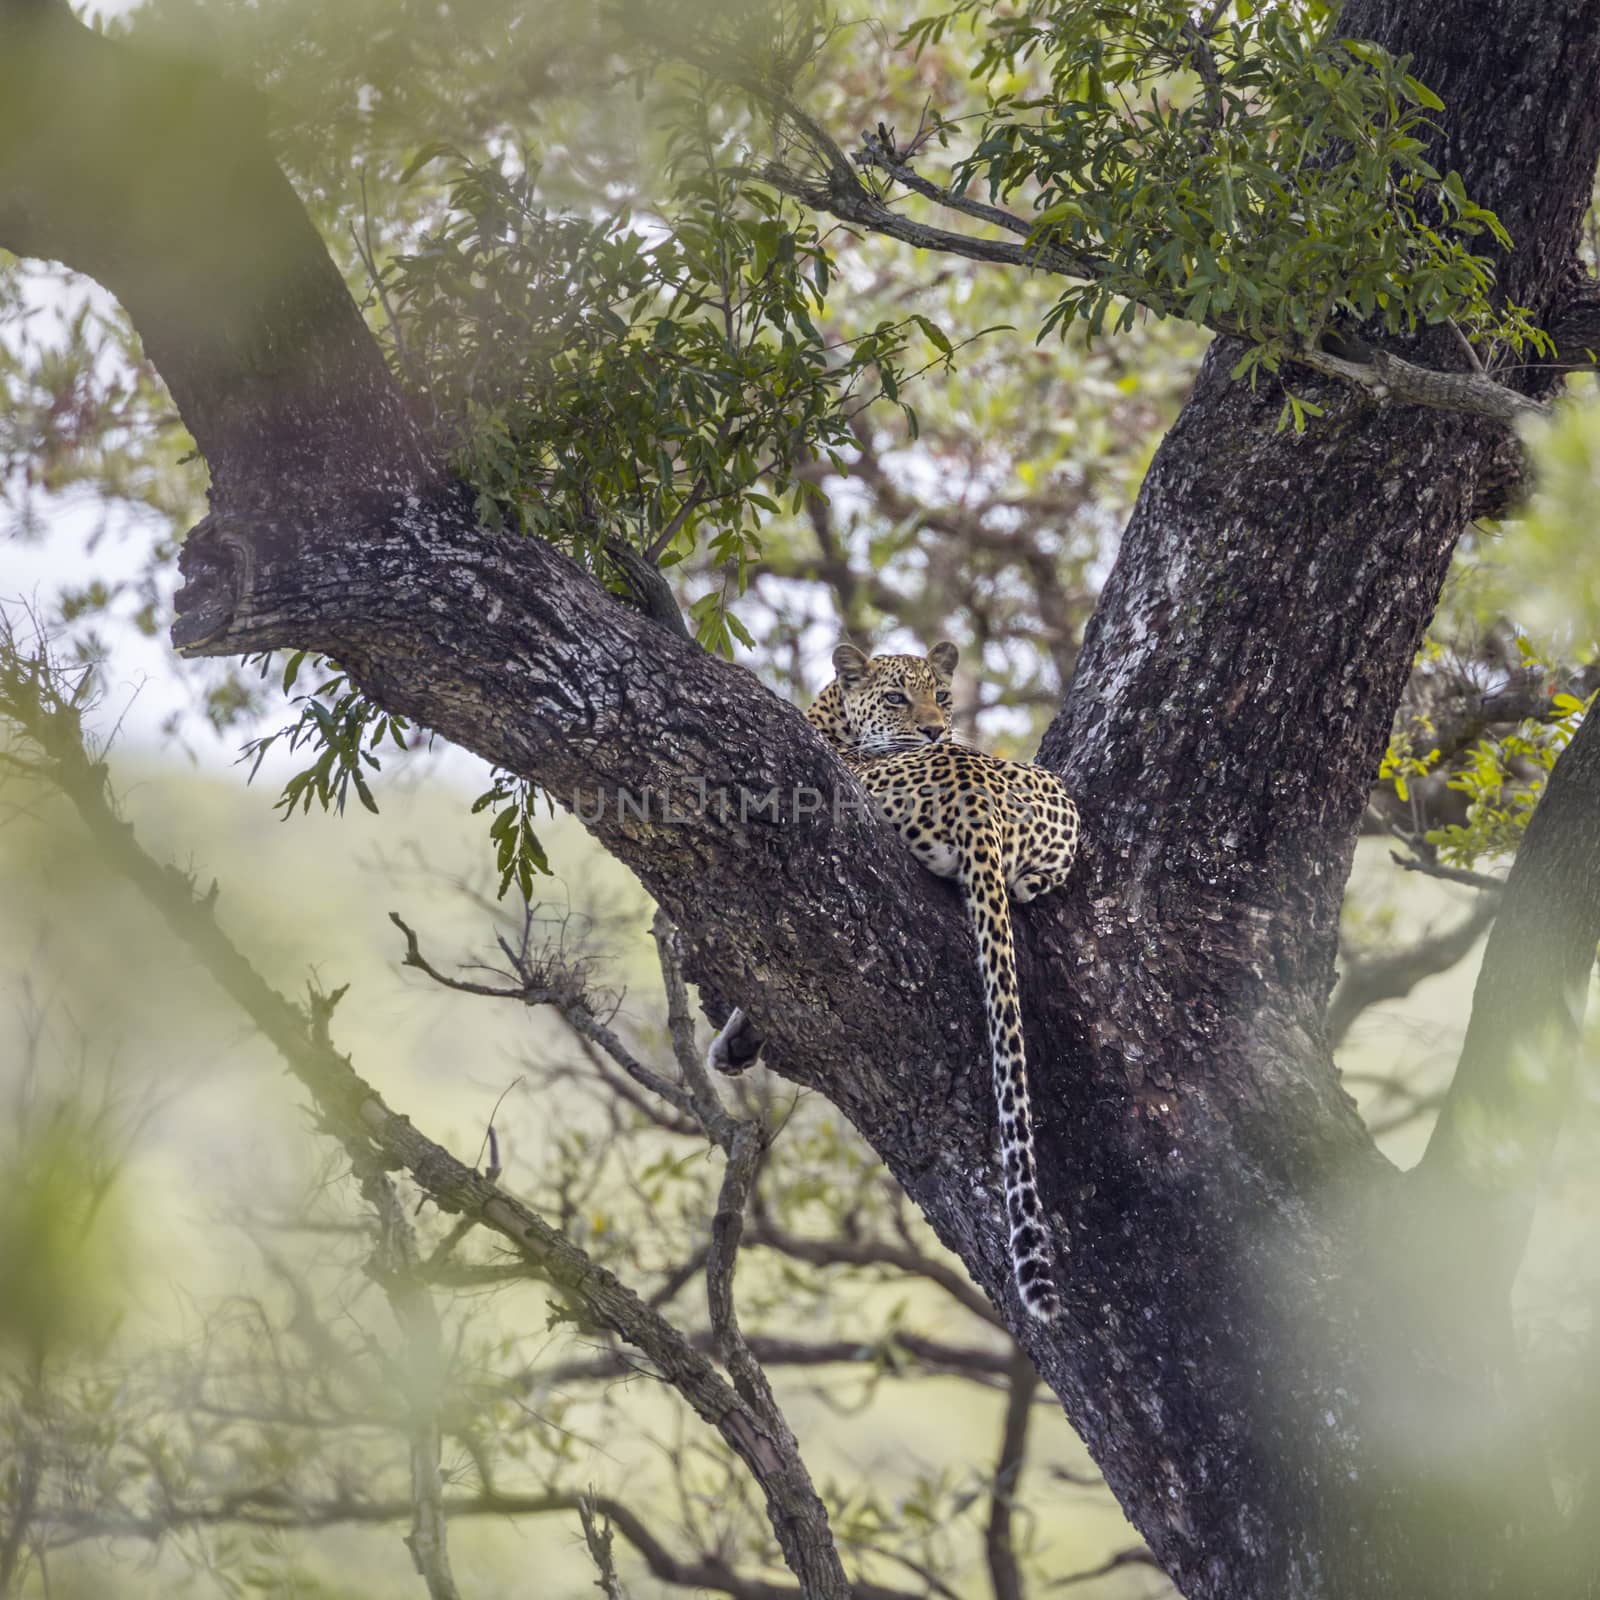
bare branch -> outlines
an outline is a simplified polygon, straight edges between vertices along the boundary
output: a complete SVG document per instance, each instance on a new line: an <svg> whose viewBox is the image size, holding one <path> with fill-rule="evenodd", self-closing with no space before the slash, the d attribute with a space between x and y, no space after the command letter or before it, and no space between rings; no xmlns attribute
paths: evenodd
<svg viewBox="0 0 1600 1600"><path fill-rule="evenodd" d="M519 962L516 986L498 986L448 976L437 969L422 955L417 935L396 912L390 912L390 921L405 935L407 948L401 964L421 971L438 984L458 992L490 998L512 1000L531 1007L550 1006L583 1038L593 1043L642 1087L673 1107L687 1119L696 1116L690 1095L640 1062L612 1029L600 1020L586 1000L578 977L554 963ZM694 1124L686 1120L678 1128L689 1132Z"/></svg>
<svg viewBox="0 0 1600 1600"><path fill-rule="evenodd" d="M1052 1581L1051 1588L1063 1588L1107 1576L1114 1572L1135 1566L1159 1568L1159 1564L1152 1553L1144 1547L1133 1547L1116 1553L1096 1566L1076 1572Z"/></svg>
<svg viewBox="0 0 1600 1600"><path fill-rule="evenodd" d="M1330 1046L1337 1047L1361 1012L1376 1004L1406 996L1423 980L1449 970L1468 954L1492 922L1498 909L1499 893L1484 891L1464 918L1441 933L1432 934L1392 953L1354 958L1344 966L1343 977L1330 1002L1325 1026Z"/></svg>
<svg viewBox="0 0 1600 1600"><path fill-rule="evenodd" d="M750 1349L764 1367L818 1367L830 1365L866 1366L902 1377L927 1376L954 1373L986 1381L1009 1376L1014 1359L1004 1351L965 1345L956 1345L897 1329L871 1339L806 1339L760 1334L747 1336ZM571 1383L612 1381L641 1375L637 1359L618 1349L529 1369L519 1382L519 1389L557 1389ZM711 1350L716 1346L713 1334L706 1330L688 1336L697 1348Z"/></svg>
<svg viewBox="0 0 1600 1600"><path fill-rule="evenodd" d="M937 1285L971 1313L989 1325L999 1325L999 1320L988 1298L957 1270L918 1249L874 1237L857 1239L810 1237L793 1233L774 1222L757 1201L750 1241L792 1258L820 1266L883 1267L908 1276L922 1278Z"/></svg>
<svg viewBox="0 0 1600 1600"><path fill-rule="evenodd" d="M597 1510L592 1491L579 1499L578 1511L587 1547L599 1573L598 1586L606 1600L628 1600L617 1573L612 1549L613 1539L611 1526Z"/></svg>
<svg viewBox="0 0 1600 1600"><path fill-rule="evenodd" d="M65 1533L53 1541L57 1548L89 1538L135 1538L158 1541L179 1528L232 1525L301 1531L344 1525L371 1525L406 1521L412 1508L407 1500L301 1500L277 1490L230 1496L214 1503L172 1504L147 1517L109 1517L65 1507L56 1509L55 1522ZM729 1595L732 1600L810 1600L809 1592L793 1584L773 1582L741 1574L721 1555L708 1553L686 1560L675 1555L630 1506L614 1497L589 1491L554 1490L526 1495L489 1493L445 1497L442 1509L452 1521L471 1517L514 1518L578 1512L583 1501L608 1520L644 1560L653 1576L675 1586ZM853 1586L854 1600L920 1600L921 1593L863 1581Z"/></svg>
<svg viewBox="0 0 1600 1600"><path fill-rule="evenodd" d="M1014 1547L1013 1510L1025 1457L1033 1398L1040 1380L1026 1353L1018 1349L1010 1362L1009 1384L1000 1447L992 1484L990 1514L985 1531L985 1549L994 1600L1024 1600L1024 1589Z"/></svg>
<svg viewBox="0 0 1600 1600"><path fill-rule="evenodd" d="M712 1080L713 1062L701 1060L695 1048L693 1021L680 965L675 950L675 932L664 912L658 910L651 924L668 999L669 1030L693 1106L708 1135L725 1153L726 1165L712 1222L711 1241L705 1263L707 1298L711 1329L721 1358L741 1396L764 1423L793 1474L809 1483L798 1445L761 1366L740 1329L733 1292L734 1273L748 1205L766 1145L765 1131L757 1121L733 1118L723 1106Z"/></svg>
<svg viewBox="0 0 1600 1600"><path fill-rule="evenodd" d="M1403 870L1477 889L1486 893L1497 894L1505 888L1505 880L1467 869L1451 867L1434 861L1412 857L1404 857L1395 852L1390 852L1390 859Z"/></svg>
<svg viewBox="0 0 1600 1600"><path fill-rule="evenodd" d="M26 1424L26 1439L14 1470L14 1490L8 1497L12 1502L12 1516L0 1545L0 1598L12 1595L19 1580L25 1577L26 1569L24 1557L30 1543L37 1535L34 1520L43 1481L44 1465L43 1420L34 1416ZM32 1388L37 1389L41 1373L36 1365Z"/></svg>

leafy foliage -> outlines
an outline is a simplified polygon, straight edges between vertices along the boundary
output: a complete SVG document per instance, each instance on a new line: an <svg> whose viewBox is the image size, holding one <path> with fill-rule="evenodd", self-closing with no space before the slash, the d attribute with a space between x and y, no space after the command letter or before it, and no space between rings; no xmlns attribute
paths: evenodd
<svg viewBox="0 0 1600 1600"><path fill-rule="evenodd" d="M835 458L849 440L850 414L877 394L900 401L907 341L919 328L945 360L950 342L925 316L886 320L852 337L826 341L814 320L831 286L830 260L816 229L769 193L742 182L706 81L686 77L661 96L669 189L655 215L636 217L626 205L602 217L553 212L541 200L536 158L479 162L435 146L423 147L408 170L447 156L455 166L447 220L392 266L393 346L451 459L476 492L484 520L562 544L605 575L607 541L622 538L656 564L670 566L702 546L727 579L690 610L701 643L725 653L751 637L728 613L760 551L761 523L787 497L795 510L812 490L796 470L817 455Z"/></svg>
<svg viewBox="0 0 1600 1600"><path fill-rule="evenodd" d="M1429 831L1427 838L1447 864L1470 867L1481 858L1514 855L1530 819L1543 794L1550 771L1571 740L1594 697L1585 700L1560 692L1552 697L1552 708L1559 714L1547 721L1525 721L1504 737L1476 742L1463 763L1447 780L1448 788L1467 797L1467 821Z"/></svg>
<svg viewBox="0 0 1600 1600"><path fill-rule="evenodd" d="M1208 320L1251 338L1241 371L1265 370L1337 319L1373 319L1397 333L1450 317L1483 346L1532 339L1515 308L1496 307L1488 254L1508 241L1422 146L1442 108L1402 59L1336 38L1331 7L1314 0L1238 5L1194 15L1174 0L901 9L863 26L813 0L661 4L640 15L480 0L394 28L380 0L333 18L286 6L207 0L209 48L268 92L278 144L352 285L365 290L395 362L491 522L561 543L609 583L618 539L669 568L694 631L707 649L755 651L761 668L800 696L812 688L818 626L891 636L955 633L980 681L967 711L1025 735L1065 681L1110 538L1199 352L1193 323ZM942 144L966 144L953 174L1035 214L1037 235L1094 262L1093 282L991 272L906 275L903 248L818 227L762 185L765 133L753 78L792 94L845 144L865 119L930 120ZM36 465L42 489L91 482L189 521L200 474L171 465L184 442L116 310L94 307L8 355L12 459ZM362 799L392 725L325 664L326 685L299 700L295 722L246 746L255 762L275 741L308 757L285 791L285 810ZM529 803L496 777L484 797L505 889L543 866ZM153 576L132 590L89 580L62 597L80 627L137 603L136 625L153 630L167 601ZM258 716L262 697L235 675L211 682L203 707L219 728ZM193 0L156 0L140 27L188 39L197 25ZM977 335L1008 323L1064 335L1050 357ZM1575 491L1592 477L1582 434L1562 432ZM1319 408L1286 392L1282 425L1304 429ZM912 372L926 361L941 373L906 406ZM10 270L0 290L25 309L28 287ZM700 68L663 59L674 33ZM1136 302L1172 316L1133 321Z"/></svg>
<svg viewBox="0 0 1600 1600"><path fill-rule="evenodd" d="M495 849L497 869L500 875L497 893L502 899L514 882L526 902L533 899L535 874L550 872L549 862L530 821L540 793L530 782L496 769L491 786L475 800L471 808L474 816L488 810L492 812L490 837Z"/></svg>
<svg viewBox="0 0 1600 1600"><path fill-rule="evenodd" d="M981 175L995 199L1027 194L1037 209L1035 237L1091 259L1096 273L1064 291L1045 320L1045 331L1083 319L1092 333L1131 326L1137 304L1237 333L1253 341L1238 370L1276 369L1284 355L1344 317L1400 334L1453 319L1471 336L1514 348L1545 342L1521 308L1495 304L1493 262L1470 245L1481 237L1504 249L1512 244L1494 215L1470 200L1456 172L1439 172L1425 156L1431 114L1445 110L1437 95L1408 72L1409 63L1368 42L1339 39L1332 25L1337 8L1316 4L1248 4L1214 9L1202 25L1182 0L1048 0L1001 13L967 1L910 25L906 40L926 47L963 16L979 35L975 75L991 86L992 108L974 148L955 166L955 188ZM1044 90L1018 86L1019 71L1036 56L1047 74Z"/></svg>
<svg viewBox="0 0 1600 1600"><path fill-rule="evenodd" d="M1472 688L1460 674L1457 648L1430 636L1421 651L1408 705L1397 719L1378 777L1411 812L1414 838L1446 866L1465 868L1514 855L1557 760L1569 744L1595 696L1575 694L1560 686L1571 670L1560 658L1542 651L1524 632L1511 635L1509 650L1515 668L1495 674L1498 688L1523 690L1520 705L1537 704L1538 714L1510 718L1472 738L1444 733L1416 693L1433 673L1452 688L1445 695L1480 700L1482 687Z"/></svg>

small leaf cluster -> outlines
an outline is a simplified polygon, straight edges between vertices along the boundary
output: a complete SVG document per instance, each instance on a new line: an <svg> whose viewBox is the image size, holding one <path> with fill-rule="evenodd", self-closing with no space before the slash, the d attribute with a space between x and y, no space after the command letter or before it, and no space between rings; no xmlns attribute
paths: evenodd
<svg viewBox="0 0 1600 1600"><path fill-rule="evenodd" d="M1551 771L1571 740L1595 696L1585 700L1560 691L1551 697L1553 716L1549 721L1525 721L1511 734L1495 740L1481 740L1468 751L1458 769L1447 779L1447 787L1467 797L1467 813L1465 822L1433 830L1426 835L1446 864L1469 867L1482 858L1515 854L1527 825L1542 796Z"/></svg>
<svg viewBox="0 0 1600 1600"><path fill-rule="evenodd" d="M968 3L913 25L906 37L919 46L939 38L959 14L982 11L981 49L974 72L990 85L992 109L975 147L955 171L956 187L981 176L995 199L1031 198L1037 212L1035 239L1093 260L1094 274L1066 290L1046 318L1045 331L1083 321L1092 333L1131 326L1138 304L1250 339L1239 374L1276 369L1287 351L1312 344L1338 318L1402 334L1452 320L1470 337L1517 348L1544 340L1520 308L1495 303L1493 263L1478 247L1512 245L1497 218L1468 197L1458 173L1439 171L1428 158L1440 97L1409 73L1409 61L1372 43L1336 37L1328 7L1300 4L1236 4L1225 20L1198 23L1187 0L1044 0L998 16ZM1041 63L1049 81L1045 93L1035 87ZM1303 411L1283 419L1302 428Z"/></svg>
<svg viewBox="0 0 1600 1600"><path fill-rule="evenodd" d="M1418 755L1415 741L1408 731L1397 729L1380 763L1379 781L1391 783L1399 800L1407 803L1410 798L1410 780L1425 778L1433 771L1443 754L1437 745Z"/></svg>
<svg viewBox="0 0 1600 1600"><path fill-rule="evenodd" d="M367 811L379 811L365 773L382 770L378 752L386 742L403 751L408 749L409 722L374 705L338 668L318 660L328 673L314 691L292 697L300 709L297 720L274 733L246 741L240 760L251 760L250 778L254 778L269 750L281 741L291 753L309 747L315 754L309 765L288 780L276 804L286 819L297 810L308 813L314 800L323 810L334 809L342 813L351 789ZM309 655L300 650L289 657L282 674L282 693L289 696ZM261 661L263 675L271 668L271 656Z"/></svg>
<svg viewBox="0 0 1600 1600"><path fill-rule="evenodd" d="M490 787L477 797L471 807L472 814L491 813L490 838L495 850L499 879L497 895L503 899L514 882L525 901L533 900L535 874L548 874L551 870L543 847L531 823L539 792L533 783L496 768Z"/></svg>
<svg viewBox="0 0 1600 1600"><path fill-rule="evenodd" d="M404 753L412 748L413 730L405 718L383 710L358 689L336 665L302 651L289 656L282 673L282 691L289 696L309 662L320 680L311 691L292 697L299 709L296 720L271 734L246 741L241 759L251 761L250 776L253 780L269 750L281 742L289 752L309 751L308 765L290 776L275 804L286 819L297 811L308 814L313 804L342 813L351 790L366 809L376 814L379 808L366 774L382 770L379 752L386 744ZM488 811L502 898L515 883L525 901L533 898L535 876L550 873L549 862L532 822L539 791L527 781L496 768L490 786L471 805L474 816ZM261 658L262 675L271 670L272 656Z"/></svg>

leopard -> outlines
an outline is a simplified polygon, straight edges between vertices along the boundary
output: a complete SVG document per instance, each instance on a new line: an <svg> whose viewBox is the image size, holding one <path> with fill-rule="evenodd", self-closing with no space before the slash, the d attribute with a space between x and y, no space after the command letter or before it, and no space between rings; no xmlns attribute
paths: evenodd
<svg viewBox="0 0 1600 1600"><path fill-rule="evenodd" d="M976 942L988 1028L1012 1271L1025 1312L1044 1323L1055 1320L1062 1310L1038 1182L1010 904L1024 904L1064 885L1079 849L1080 811L1059 775L1037 764L997 757L957 741L952 731L952 682L960 651L951 642L937 642L925 657L896 654L871 656L845 641L831 653L835 675L805 714L924 868L959 885Z"/></svg>

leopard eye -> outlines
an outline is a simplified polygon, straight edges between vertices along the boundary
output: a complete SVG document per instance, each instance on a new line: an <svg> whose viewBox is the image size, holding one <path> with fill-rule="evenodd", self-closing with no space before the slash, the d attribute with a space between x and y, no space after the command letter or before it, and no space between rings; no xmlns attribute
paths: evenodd
<svg viewBox="0 0 1600 1600"><path fill-rule="evenodd" d="M939 691L936 696L937 701L940 706L947 706L951 704L952 697L950 691Z"/></svg>
<svg viewBox="0 0 1600 1600"><path fill-rule="evenodd" d="M903 707L909 704L908 696L896 691L885 691L883 698L886 705L897 707Z"/></svg>

